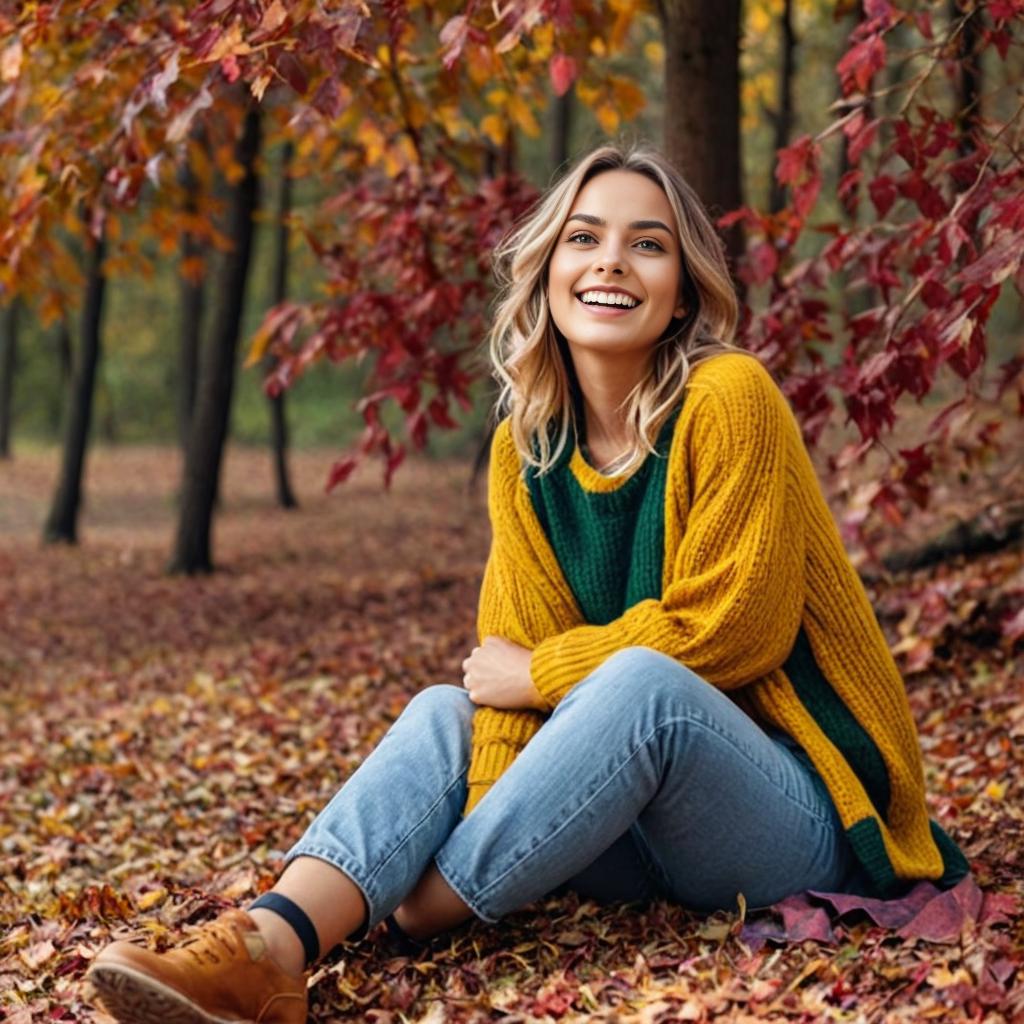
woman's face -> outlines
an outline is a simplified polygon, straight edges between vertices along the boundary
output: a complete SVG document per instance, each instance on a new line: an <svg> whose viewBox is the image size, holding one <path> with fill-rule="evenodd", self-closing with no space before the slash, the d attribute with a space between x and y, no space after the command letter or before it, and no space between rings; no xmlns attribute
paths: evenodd
<svg viewBox="0 0 1024 1024"><path fill-rule="evenodd" d="M674 317L682 317L680 244L673 211L662 189L644 175L632 171L614 170L599 173L580 190L558 237L548 267L548 293L551 316L573 351L620 356L630 353L645 359Z"/></svg>

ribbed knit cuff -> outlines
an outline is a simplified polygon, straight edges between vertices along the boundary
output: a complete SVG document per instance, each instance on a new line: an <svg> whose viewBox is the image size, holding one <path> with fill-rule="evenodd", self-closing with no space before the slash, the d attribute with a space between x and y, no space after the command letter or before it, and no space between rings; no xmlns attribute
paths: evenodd
<svg viewBox="0 0 1024 1024"><path fill-rule="evenodd" d="M520 752L543 725L544 717L538 712L526 710L505 710L489 708L479 708L474 717L473 747L467 779L469 794L464 814L468 814L493 784L513 762Z"/></svg>
<svg viewBox="0 0 1024 1024"><path fill-rule="evenodd" d="M551 708L555 707L573 687L597 668L623 645L623 641L607 626L583 626L549 638L535 647L530 661L530 671L535 687Z"/></svg>

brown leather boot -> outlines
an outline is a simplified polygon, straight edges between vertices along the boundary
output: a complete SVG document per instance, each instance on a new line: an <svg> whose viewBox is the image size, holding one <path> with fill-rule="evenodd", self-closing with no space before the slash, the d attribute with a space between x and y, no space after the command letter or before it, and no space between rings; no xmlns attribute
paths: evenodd
<svg viewBox="0 0 1024 1024"><path fill-rule="evenodd" d="M240 910L231 910L199 929L187 943L160 955L128 942L115 942L100 952L86 974L108 1013L124 1024L232 1024L243 1021L258 1024L306 1024L308 1005L306 982L284 972L268 955L266 944L251 916Z"/></svg>

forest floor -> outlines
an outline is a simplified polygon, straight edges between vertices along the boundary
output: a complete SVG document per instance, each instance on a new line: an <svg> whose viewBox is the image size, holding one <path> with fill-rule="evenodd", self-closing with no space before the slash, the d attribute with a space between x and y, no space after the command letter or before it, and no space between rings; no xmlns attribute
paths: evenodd
<svg viewBox="0 0 1024 1024"><path fill-rule="evenodd" d="M128 448L91 452L80 547L41 548L38 539L58 461L55 451L27 453L0 465L0 1003L9 1021L99 1021L82 978L90 960L112 937L130 937L162 948L228 904L246 900L270 884L288 847L422 686L461 680L460 663L473 645L476 596L489 537L483 481L469 490L466 464L413 462L399 470L391 493L381 491L376 470L362 470L334 495L323 495L329 453L295 453L292 466L302 509L288 513L273 507L267 454L233 447L229 454L215 539L216 574L194 579L166 577L180 459L172 448ZM362 943L348 944L316 974L311 1013L316 1021L640 1021L1024 1021L1024 620L1024 557L1019 547L898 576L875 571L854 551L904 674L923 749L930 812L965 849L984 897L968 894L939 927L884 928L862 909L800 931L800 921L783 917L778 940L756 915L695 916L670 903L601 907L573 896L544 899L492 926L475 921L450 934L422 959L400 957L377 929ZM1009 456L940 493L932 511L880 529L879 548L898 549L938 534L951 518L989 506L1021 481Z"/></svg>

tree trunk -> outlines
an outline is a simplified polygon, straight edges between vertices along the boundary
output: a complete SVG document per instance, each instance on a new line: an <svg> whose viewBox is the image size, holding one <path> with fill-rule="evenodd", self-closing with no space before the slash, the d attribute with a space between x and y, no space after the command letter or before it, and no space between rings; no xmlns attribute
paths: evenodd
<svg viewBox="0 0 1024 1024"><path fill-rule="evenodd" d="M957 102L958 108L956 114L959 135L958 150L961 156L966 156L975 149L974 131L978 128L982 118L983 70L977 44L984 30L982 9L978 6L963 15L955 0L950 1L950 18L967 17L958 38L959 58L957 64L960 76Z"/></svg>
<svg viewBox="0 0 1024 1024"><path fill-rule="evenodd" d="M255 165L260 143L259 110L249 106L244 117L242 132L235 149L235 159L243 170L242 178L229 191L227 232L234 246L221 262L217 304L212 331L201 353L198 387L191 423L185 461L178 531L168 571L191 574L212 571L211 544L211 525L230 413L238 339L244 303L259 185Z"/></svg>
<svg viewBox="0 0 1024 1024"><path fill-rule="evenodd" d="M275 250L272 301L276 306L287 298L289 228L287 223L291 208L292 194L292 183L290 168L294 150L293 142L287 141L283 147L276 219ZM285 391L269 398L271 422L271 438L274 463L277 499L280 506L287 509L296 508L298 504L291 487L287 465L288 433L285 402Z"/></svg>
<svg viewBox="0 0 1024 1024"><path fill-rule="evenodd" d="M742 205L740 130L739 51L740 22L740 0L724 0L713 4L698 0L659 0L658 9L664 34L666 54L664 92L665 109L664 144L666 154L693 187L714 219ZM733 264L743 251L743 234L738 225L724 233L727 252Z"/></svg>
<svg viewBox="0 0 1024 1024"><path fill-rule="evenodd" d="M187 452L190 426L195 403L204 299L203 279L196 279L193 270L195 262L204 257L204 248L198 238L187 230L182 233L180 287L181 319L180 332L178 414L179 441L183 452ZM184 213L191 217L199 211L199 182L186 159L179 178L185 191Z"/></svg>
<svg viewBox="0 0 1024 1024"><path fill-rule="evenodd" d="M62 542L72 544L77 543L77 519L80 506L85 457L89 436L97 369L101 353L101 326L106 282L102 267L106 240L102 237L92 242L89 247L85 301L81 316L81 336L77 359L68 392L69 402L65 425L62 463L58 485L43 531L44 543Z"/></svg>
<svg viewBox="0 0 1024 1024"><path fill-rule="evenodd" d="M60 322L56 325L53 342L60 365L62 384L67 386L71 379L73 370L73 356L71 340L71 329L66 317L62 316Z"/></svg>
<svg viewBox="0 0 1024 1024"><path fill-rule="evenodd" d="M779 86L779 102L774 123L774 154L788 146L792 135L794 113L793 104L793 82L795 74L795 49L796 41L793 23L792 10L793 0L784 0L781 24L781 60ZM773 165L771 172L771 185L770 206L771 212L777 212L785 206L786 190L776 179Z"/></svg>
<svg viewBox="0 0 1024 1024"><path fill-rule="evenodd" d="M10 435L12 418L13 382L17 361L17 336L19 300L15 298L0 308L0 458L7 459L11 458L10 445Z"/></svg>

